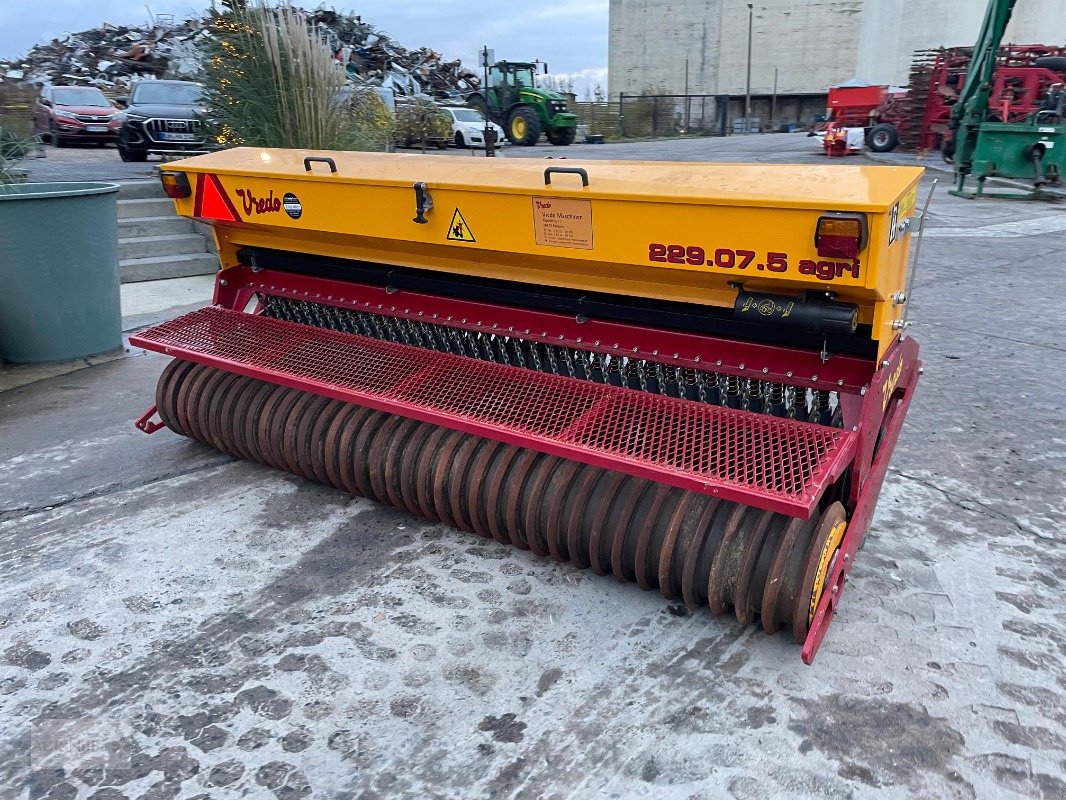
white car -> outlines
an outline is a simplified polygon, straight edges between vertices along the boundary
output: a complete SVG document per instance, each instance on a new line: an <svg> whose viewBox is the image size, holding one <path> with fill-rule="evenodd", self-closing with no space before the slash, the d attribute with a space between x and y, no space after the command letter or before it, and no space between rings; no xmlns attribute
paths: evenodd
<svg viewBox="0 0 1066 800"><path fill-rule="evenodd" d="M456 146L462 148L469 147L484 148L484 141L485 119L478 110L467 107L444 107L443 111L449 115L452 120L452 139ZM494 123L489 123L496 134L496 145L500 146L506 142L503 129Z"/></svg>

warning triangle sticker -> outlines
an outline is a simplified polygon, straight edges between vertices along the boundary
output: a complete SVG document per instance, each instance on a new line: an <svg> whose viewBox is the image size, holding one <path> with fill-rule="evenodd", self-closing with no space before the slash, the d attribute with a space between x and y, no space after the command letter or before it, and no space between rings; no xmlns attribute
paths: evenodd
<svg viewBox="0 0 1066 800"><path fill-rule="evenodd" d="M476 242L476 240L457 206L450 223L448 232L447 239L451 241L470 242Z"/></svg>
<svg viewBox="0 0 1066 800"><path fill-rule="evenodd" d="M238 222L240 218L232 202L226 194L217 176L210 174L200 174L198 177L193 216L206 219L213 219Z"/></svg>

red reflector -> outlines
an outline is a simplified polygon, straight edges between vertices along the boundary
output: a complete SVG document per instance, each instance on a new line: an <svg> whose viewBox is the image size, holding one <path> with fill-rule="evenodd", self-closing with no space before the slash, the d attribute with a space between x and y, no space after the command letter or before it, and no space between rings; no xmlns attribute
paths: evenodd
<svg viewBox="0 0 1066 800"><path fill-rule="evenodd" d="M197 190L194 206L193 216L206 219L213 219L229 222L241 222L240 217L217 176L210 174L199 174L197 184Z"/></svg>
<svg viewBox="0 0 1066 800"><path fill-rule="evenodd" d="M164 171L160 173L161 182L167 196L173 199L180 199L188 197L192 194L190 183L186 174L178 172L168 172Z"/></svg>
<svg viewBox="0 0 1066 800"><path fill-rule="evenodd" d="M859 250L859 237L824 235L818 237L817 251L819 256L830 258L842 258L851 259L857 257Z"/></svg>

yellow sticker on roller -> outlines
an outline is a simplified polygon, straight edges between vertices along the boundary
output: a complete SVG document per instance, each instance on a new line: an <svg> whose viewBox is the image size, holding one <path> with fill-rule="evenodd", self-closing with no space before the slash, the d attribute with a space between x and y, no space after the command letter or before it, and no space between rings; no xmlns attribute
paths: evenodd
<svg viewBox="0 0 1066 800"><path fill-rule="evenodd" d="M457 206L451 220L446 240L475 243L476 240Z"/></svg>
<svg viewBox="0 0 1066 800"><path fill-rule="evenodd" d="M535 239L536 245L591 250L593 246L592 202L587 200L534 197L532 198Z"/></svg>
<svg viewBox="0 0 1066 800"><path fill-rule="evenodd" d="M832 556L839 550L847 524L845 520L840 520L833 526L828 535L820 555L814 582L814 589L810 602L808 624L812 623L819 603L825 588L825 583Z"/></svg>

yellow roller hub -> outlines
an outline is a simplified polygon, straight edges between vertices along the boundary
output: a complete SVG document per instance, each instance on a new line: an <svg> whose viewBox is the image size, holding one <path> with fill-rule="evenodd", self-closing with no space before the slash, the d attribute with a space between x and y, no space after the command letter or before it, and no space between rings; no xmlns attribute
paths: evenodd
<svg viewBox="0 0 1066 800"><path fill-rule="evenodd" d="M511 122L511 132L515 139L522 139L526 134L526 120L521 116L515 116Z"/></svg>
<svg viewBox="0 0 1066 800"><path fill-rule="evenodd" d="M846 520L842 519L835 523L829 533L820 554L809 608L808 625L812 623L817 608L826 587L826 577L834 556L839 550L847 524Z"/></svg>

